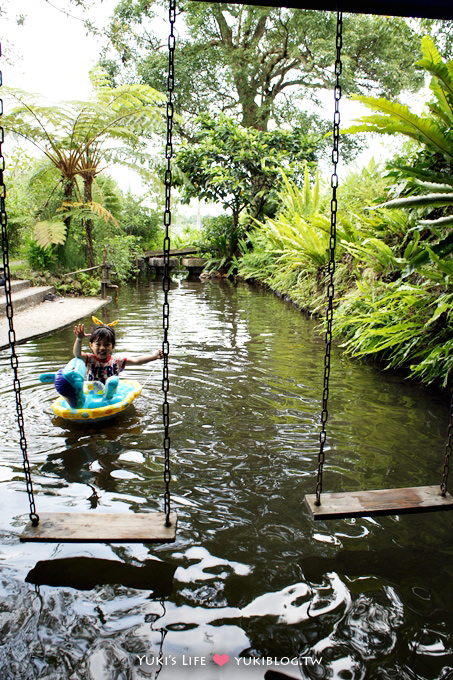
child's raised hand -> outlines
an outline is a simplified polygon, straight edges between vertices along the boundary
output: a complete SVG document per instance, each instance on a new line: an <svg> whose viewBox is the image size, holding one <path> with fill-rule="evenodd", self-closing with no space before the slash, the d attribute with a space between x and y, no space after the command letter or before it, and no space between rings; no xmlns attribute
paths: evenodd
<svg viewBox="0 0 453 680"><path fill-rule="evenodd" d="M85 333L84 324L78 324L74 326L74 333L78 338L82 339L85 337Z"/></svg>

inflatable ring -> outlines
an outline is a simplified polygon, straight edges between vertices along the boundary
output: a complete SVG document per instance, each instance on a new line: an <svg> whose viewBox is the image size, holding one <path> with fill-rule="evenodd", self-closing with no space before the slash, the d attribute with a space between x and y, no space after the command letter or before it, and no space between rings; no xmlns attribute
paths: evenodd
<svg viewBox="0 0 453 680"><path fill-rule="evenodd" d="M85 395L89 395L90 398L86 400L86 406L79 408L72 407L68 402L65 397L60 396L53 402L52 407L55 414L63 419L75 422L98 422L112 418L123 412L131 405L135 398L141 394L142 388L141 384L134 380L121 379L116 390L114 398L107 401L106 400L102 390L96 395L96 383L85 383L83 390Z"/></svg>

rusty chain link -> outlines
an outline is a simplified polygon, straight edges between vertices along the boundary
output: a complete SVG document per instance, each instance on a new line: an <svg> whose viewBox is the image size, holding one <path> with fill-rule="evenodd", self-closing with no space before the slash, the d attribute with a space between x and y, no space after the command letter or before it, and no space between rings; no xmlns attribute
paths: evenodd
<svg viewBox="0 0 453 680"><path fill-rule="evenodd" d="M450 414L447 437L444 462L442 471L442 475L440 487L440 492L442 496L446 496L447 492L447 483L449 471L449 463L452 451L453 423L453 391L452 393L450 408Z"/></svg>
<svg viewBox="0 0 453 680"><path fill-rule="evenodd" d="M21 396L21 387L18 372L18 359L15 348L16 338L13 321L13 309L12 300L7 227L7 218L5 202L6 198L6 187L4 181L5 160L2 149L4 141L4 128L0 125L0 215L2 242L3 272L0 283L5 287L6 313L9 328L8 337L11 353L10 361L14 376L13 383L16 405L16 412L20 438L20 447L22 452L25 477L30 510L29 517L34 527L40 522L36 511L30 466L27 449L27 442L25 434L23 411ZM3 112L3 101L0 97L0 123ZM0 70L0 87L2 84L2 74ZM1 56L1 44L0 46L0 58Z"/></svg>
<svg viewBox="0 0 453 680"><path fill-rule="evenodd" d="M331 178L332 195L331 204L331 216L329 250L328 279L327 294L328 302L326 314L326 326L323 387L321 420L320 445L318 456L318 461L316 491L316 505L321 505L322 479L325 456L324 449L327 437L326 428L328 417L329 380L330 376L334 291L335 255L337 214L337 199L338 177L337 170L339 158L340 123L340 111L339 106L341 95L340 77L342 70L341 52L342 44L342 12L338 11L336 25L336 49L335 72L335 85L334 89L335 107L333 126L333 145L332 154L333 172Z"/></svg>
<svg viewBox="0 0 453 680"><path fill-rule="evenodd" d="M327 437L326 429L328 413L329 380L330 376L334 291L335 255L337 215L337 199L338 177L337 170L339 158L340 118L339 104L341 97L341 90L340 77L342 70L341 52L342 44L342 13L337 11L336 38L335 85L334 89L335 109L333 127L333 148L332 152L333 172L331 179L332 194L331 205L331 219L329 249L328 281L327 292L328 302L326 314L325 352L324 363L324 373L322 403L320 442L318 457L316 492L316 505L321 505L322 479L325 456L324 449ZM452 451L453 427L453 393L452 393L448 431L440 489L441 496L445 496L447 492L447 483L449 471L449 464Z"/></svg>
<svg viewBox="0 0 453 680"><path fill-rule="evenodd" d="M170 419L170 409L168 400L169 384L169 371L168 367L169 351L169 344L168 337L170 312L168 297L171 283L170 272L170 241L169 230L171 222L171 200L172 178L171 161L173 154L172 134L173 130L173 106L175 42L174 27L176 16L176 0L170 0L169 11L170 33L168 39L168 67L167 90L167 135L165 151L165 156L167 163L164 179L165 191L165 202L164 221L165 233L163 245L164 259L164 271L162 285L164 294L163 311L163 341L162 345L163 357L163 366L162 389L164 394L163 411L164 438L163 442L164 450L164 480L165 484L164 507L166 518L166 526L170 526L170 483L171 479L170 464L170 437L169 433Z"/></svg>

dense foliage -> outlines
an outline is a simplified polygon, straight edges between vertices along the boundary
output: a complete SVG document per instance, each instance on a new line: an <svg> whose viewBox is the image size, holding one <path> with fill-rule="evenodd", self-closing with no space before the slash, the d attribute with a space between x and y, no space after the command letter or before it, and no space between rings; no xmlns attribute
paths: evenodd
<svg viewBox="0 0 453 680"><path fill-rule="evenodd" d="M4 169L7 189L8 232L11 256L25 260L25 266L36 272L56 274L86 268L86 233L82 211L78 208L72 211L70 234L65 234L64 246L48 242L44 248L37 240L37 225L56 224L59 208L63 200L63 189L58 180L58 170L17 148ZM158 247L162 239L161 232L162 212L145 206L143 197L139 198L129 193L123 194L118 184L104 173L98 177L93 189L94 204L103 204L113 219L106 221L99 214L91 213L93 221L93 238L97 265L102 261L107 247L108 262L113 264L117 281L124 281L132 274L136 255L143 250ZM98 270L92 283L87 275L70 279L64 278L62 284L56 277L52 282L62 293L69 292L92 294L98 293L100 274Z"/></svg>
<svg viewBox="0 0 453 680"><path fill-rule="evenodd" d="M423 58L417 65L432 75L431 88L433 98L423 115L415 115L397 101L359 97L362 101L381 114L366 118L354 129L403 134L419 142L419 146L391 163L387 177L373 163L359 174L353 172L339 188L339 212L337 226L336 308L334 333L349 354L359 357L375 357L389 367L408 369L410 375L428 383L450 384L453 368L453 258L451 180L452 160L453 63L443 61L432 41L426 37L423 41ZM242 245L243 257L236 262L240 276L254 278L289 296L312 314L325 308L325 283L330 224L328 202L320 202L317 184L310 190L308 174L302 191L287 181L278 216L259 224ZM384 200L399 193L404 196Z"/></svg>
<svg viewBox="0 0 453 680"><path fill-rule="evenodd" d="M405 134L423 146L392 163L386 180L397 180L390 188L390 194L404 193L403 197L386 201L389 192L381 171L372 164L359 175L353 173L339 189L339 212L337 228L337 263L335 279L337 299L334 333L348 353L358 357L375 357L389 367L408 369L411 376L428 383L450 384L453 371L453 273L451 217L452 158L453 63L443 61L432 41L427 37L423 41L423 58L417 65L430 73L433 98L424 114L418 117L398 102L360 96L360 100L381 114L364 118L356 130ZM287 181L278 216L258 225L247 243L243 243L243 257L236 263L241 276L255 278L288 295L310 313L319 312L325 305L325 283L330 219L319 200L317 184L310 191L307 174L303 191Z"/></svg>
<svg viewBox="0 0 453 680"><path fill-rule="evenodd" d="M10 110L2 119L3 128L14 138L31 143L40 154L47 159L49 169L57 169L57 180L50 192L49 200L56 190L62 200L53 213L49 214L50 201L46 203L47 215L35 224L35 241L44 249L54 244L62 246L70 233L72 220L78 217L83 222L85 233L85 255L88 266L94 266L95 260L93 237L96 216L117 226L117 218L107 209L104 201L95 201L96 179L111 162L121 163L143 172L147 171L147 156L144 139L159 127L161 120L159 105L161 95L147 86L124 86L116 89L106 86L101 74L95 74L93 99L87 102L68 102L55 106L44 105L33 95L9 88L4 89ZM97 190L98 197L103 193Z"/></svg>
<svg viewBox="0 0 453 680"><path fill-rule="evenodd" d="M374 179L378 197L382 186L382 171L373 164L359 176L355 172L346 181L339 198L340 209L337 234L336 305L334 332L346 351L356 357L375 357L389 367L408 368L411 376L427 382L448 383L453 367L453 320L451 314L453 298L452 287L453 261L439 258L429 251L429 245L422 242L411 218L403 212L382 210L370 212L363 208L353 212L341 200L358 182ZM235 262L241 277L260 281L282 294L287 295L309 313L323 314L326 306L326 279L330 221L326 207L328 201L319 198L317 185L300 190L288 181L282 196L282 210L276 218L257 225L247 241L242 241L242 257ZM429 252L429 263L420 255Z"/></svg>

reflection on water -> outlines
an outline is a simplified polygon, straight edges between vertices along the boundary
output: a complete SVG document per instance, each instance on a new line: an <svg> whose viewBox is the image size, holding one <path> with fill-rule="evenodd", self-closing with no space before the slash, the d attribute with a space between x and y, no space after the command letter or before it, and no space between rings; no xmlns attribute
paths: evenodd
<svg viewBox="0 0 453 680"><path fill-rule="evenodd" d="M38 585L67 586L77 589L88 590L100 585L109 584L121 584L127 587L152 591L153 595L161 597L168 597L171 593L173 578L176 566L167 564L160 560L147 560L143 566L137 566L118 561L78 556L75 557L41 561L27 574L26 581Z"/></svg>
<svg viewBox="0 0 453 680"><path fill-rule="evenodd" d="M324 344L312 321L267 292L223 283L174 282L170 302L170 388L172 463L172 500L179 519L175 545L60 545L20 544L18 538L28 516L7 351L0 353L0 382L2 399L0 475L1 607L0 677L70 679L180 678L183 673L198 679L286 677L295 678L453 678L452 538L450 513L314 523L303 501L305 493L314 493ZM163 473L160 362L126 369L127 376L143 382L143 394L129 411L111 423L83 427L62 422L52 414L53 386L39 384L38 374L63 366L70 358L74 337L70 328L18 347L27 438L38 511L144 512L163 509ZM324 488L332 490L436 484L440 478L448 410L445 396L364 364L353 363L334 350ZM119 317L117 350L131 355L153 351L161 343L161 284L146 281L121 291L118 308L111 302L104 316Z"/></svg>

